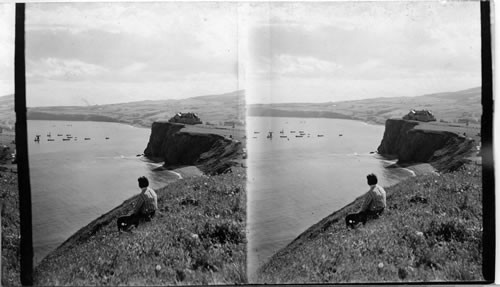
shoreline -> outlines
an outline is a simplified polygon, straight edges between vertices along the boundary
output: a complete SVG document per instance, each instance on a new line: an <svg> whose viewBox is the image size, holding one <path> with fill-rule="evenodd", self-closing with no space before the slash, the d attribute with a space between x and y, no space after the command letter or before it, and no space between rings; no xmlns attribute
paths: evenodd
<svg viewBox="0 0 500 287"><path fill-rule="evenodd" d="M283 116L279 116L267 115L263 116L259 115L247 115L247 117L270 117L289 118L295 118L314 119L329 119L344 120L362 122L368 125L377 125L375 126L385 125L385 122L382 123L377 121L369 120L358 118L351 118L331 117L311 117Z"/></svg>
<svg viewBox="0 0 500 287"><path fill-rule="evenodd" d="M205 175L196 165L176 166L166 167L162 165L162 166L156 168L152 171L167 171L174 174L178 177L178 180L186 178L188 178L200 176L204 176ZM166 186L161 187L162 188Z"/></svg>

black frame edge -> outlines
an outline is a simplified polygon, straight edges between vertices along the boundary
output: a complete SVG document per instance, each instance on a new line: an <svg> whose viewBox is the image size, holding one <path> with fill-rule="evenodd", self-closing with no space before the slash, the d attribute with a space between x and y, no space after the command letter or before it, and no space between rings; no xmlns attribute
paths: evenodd
<svg viewBox="0 0 500 287"><path fill-rule="evenodd" d="M31 195L28 158L27 125L26 110L26 92L25 69L25 3L16 3L15 12L15 54L14 58L15 70L15 106L16 118L15 129L16 155L18 170L19 198L20 218L20 233L21 237L20 242L20 277L22 285L33 285L33 261L32 228Z"/></svg>
<svg viewBox="0 0 500 287"><path fill-rule="evenodd" d="M494 282L495 276L495 191L494 175L493 154L493 97L492 58L491 9L490 11L491 4L489 0L480 1L481 29L481 61L482 83L482 105L483 111L481 123L481 143L483 187L483 265L482 269L484 278L487 282Z"/></svg>

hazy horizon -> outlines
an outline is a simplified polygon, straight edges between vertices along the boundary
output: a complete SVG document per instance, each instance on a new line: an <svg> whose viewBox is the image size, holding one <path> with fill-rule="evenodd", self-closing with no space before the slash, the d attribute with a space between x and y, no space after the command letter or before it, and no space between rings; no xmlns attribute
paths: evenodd
<svg viewBox="0 0 500 287"><path fill-rule="evenodd" d="M175 101L180 100L184 100L201 97L210 96L216 96L232 94L241 93L245 93L245 90L237 90L235 91L218 93L214 94L209 94L190 97L182 99L145 99L126 102L122 102L112 103L110 104L124 104L137 102L152 101L166 101L173 100ZM470 90L477 89L481 89L483 86L476 86L478 87L473 87L465 89L449 91L439 91L431 93L424 94L412 96L408 96L408 98L423 96L438 94L453 93ZM246 105L254 105L279 104L283 105L290 104L306 104L310 103L312 104L316 104L319 102L308 102L302 101L300 102L293 102L271 103L252 103ZM376 98L366 98L351 100L336 101L322 102L318 103L332 103L350 101L362 101L371 99L390 98L395 98L393 97L380 97ZM50 107L48 106L26 106L29 108L46 107ZM0 98L5 97L12 96L15 94L9 94L0 96ZM76 106L90 106L85 104L75 105ZM109 105L107 104L101 104L104 105Z"/></svg>

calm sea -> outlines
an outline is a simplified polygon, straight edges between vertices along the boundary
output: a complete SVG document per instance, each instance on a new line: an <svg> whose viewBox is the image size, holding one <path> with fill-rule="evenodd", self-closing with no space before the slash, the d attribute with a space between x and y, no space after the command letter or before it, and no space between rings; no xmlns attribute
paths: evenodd
<svg viewBox="0 0 500 287"><path fill-rule="evenodd" d="M406 169L385 169L391 163L370 152L375 151L383 138L384 126L367 124L359 121L332 119L315 119L264 117L247 117L248 179L248 256L249 260L248 269L250 275L274 253L285 246L309 227L328 215L349 203L367 191L366 175L373 172L377 175L382 186L392 185L413 174ZM272 139L267 138L269 130L273 132Z"/></svg>
<svg viewBox="0 0 500 287"><path fill-rule="evenodd" d="M83 226L120 204L126 199L140 191L137 185L137 177L144 175L148 177L153 188L161 187L179 178L176 174L168 171L154 171L160 164L150 162L136 155L142 154L149 140L150 129L138 128L123 124L98 122L42 121L30 121L28 123L29 157L32 200L33 237L35 264ZM40 135L40 143L34 141L35 135ZM73 137L67 141L62 141L69 136Z"/></svg>

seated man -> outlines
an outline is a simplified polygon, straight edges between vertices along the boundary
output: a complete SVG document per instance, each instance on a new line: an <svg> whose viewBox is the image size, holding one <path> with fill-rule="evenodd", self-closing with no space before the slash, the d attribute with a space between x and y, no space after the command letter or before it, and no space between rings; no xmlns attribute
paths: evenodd
<svg viewBox="0 0 500 287"><path fill-rule="evenodd" d="M376 175L370 173L367 177L367 182L370 187L369 191L365 194L364 201L358 213L350 214L346 217L346 226L351 228L355 226L359 223L365 224L368 219L378 218L379 215L382 214L386 206L386 193L384 189L377 184L378 182Z"/></svg>
<svg viewBox="0 0 500 287"><path fill-rule="evenodd" d="M154 216L157 209L157 196L154 190L149 187L149 181L145 176L138 178L138 182L141 192L138 197L135 205L134 210L131 215L118 218L117 222L118 230L127 229L133 224L136 228L140 221L150 221L153 216Z"/></svg>

